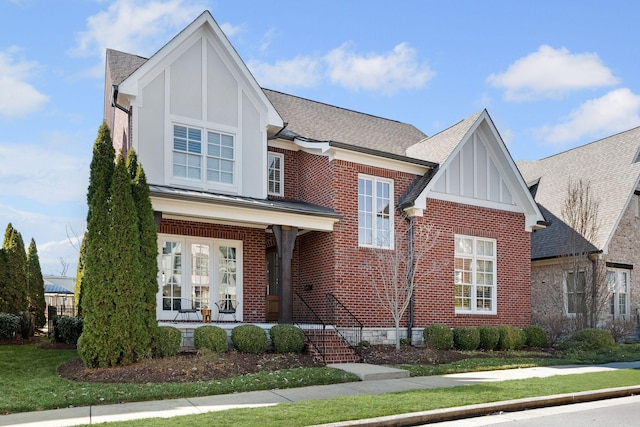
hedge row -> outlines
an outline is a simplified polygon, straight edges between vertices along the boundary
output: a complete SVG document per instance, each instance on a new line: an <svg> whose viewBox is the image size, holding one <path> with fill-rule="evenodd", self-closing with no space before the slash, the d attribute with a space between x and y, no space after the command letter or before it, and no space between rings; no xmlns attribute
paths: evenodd
<svg viewBox="0 0 640 427"><path fill-rule="evenodd" d="M266 331L257 325L245 324L233 328L231 332L231 341L235 349L240 352L258 354L266 351L268 343ZM279 353L301 353L304 348L304 336L302 330L292 325L274 325L269 332L274 350ZM194 345L197 350L206 350L221 353L228 351L228 338L225 330L215 325L207 325L194 329ZM180 330L170 326L160 327L154 339L153 357L166 357L176 355L179 351L182 338Z"/></svg>
<svg viewBox="0 0 640 427"><path fill-rule="evenodd" d="M537 326L528 326L522 329L507 325L495 326L463 326L452 328L442 324L435 324L427 327L423 330L424 343L428 347L440 350L447 350L454 348L459 350L472 351L477 349L488 350L518 350L525 346L541 348L548 345L547 335L543 329Z"/></svg>

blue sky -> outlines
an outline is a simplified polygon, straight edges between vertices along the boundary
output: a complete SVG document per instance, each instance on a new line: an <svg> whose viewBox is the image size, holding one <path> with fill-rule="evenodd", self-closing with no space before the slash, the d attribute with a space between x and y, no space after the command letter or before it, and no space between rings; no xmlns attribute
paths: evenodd
<svg viewBox="0 0 640 427"><path fill-rule="evenodd" d="M486 107L516 161L538 159L640 125L640 63L638 18L640 6L632 1L409 1L322 1L76 0L54 1L32 0L0 0L0 228L10 222L22 233L26 246L32 237L37 241L43 274L75 274L78 244L69 242L84 232L86 212L86 193L92 145L103 116L104 55L106 47L149 57L206 9L210 10L261 86L350 109L413 124L429 136Z"/></svg>

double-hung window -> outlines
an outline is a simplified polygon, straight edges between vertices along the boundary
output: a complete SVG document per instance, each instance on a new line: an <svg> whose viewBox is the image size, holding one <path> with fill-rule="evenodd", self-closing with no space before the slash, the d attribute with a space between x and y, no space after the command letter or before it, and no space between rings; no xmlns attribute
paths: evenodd
<svg viewBox="0 0 640 427"><path fill-rule="evenodd" d="M199 181L205 186L231 185L235 184L235 139L233 135L191 126L173 124L173 177Z"/></svg>
<svg viewBox="0 0 640 427"><path fill-rule="evenodd" d="M584 301L585 293L585 271L576 272L570 271L565 274L566 288L566 302L567 314L572 315L581 314L585 312L585 299Z"/></svg>
<svg viewBox="0 0 640 427"><path fill-rule="evenodd" d="M188 179L201 180L202 158L202 130L185 126L174 125L173 136L173 173L174 177L186 178Z"/></svg>
<svg viewBox="0 0 640 427"><path fill-rule="evenodd" d="M280 196L284 196L283 185L283 178L284 156L278 153L268 152L268 195Z"/></svg>
<svg viewBox="0 0 640 427"><path fill-rule="evenodd" d="M393 182L392 180L369 176L361 175L358 180L358 230L359 246L392 249L394 245L393 236L393 215L394 211L393 198Z"/></svg>
<svg viewBox="0 0 640 427"><path fill-rule="evenodd" d="M455 306L456 313L496 314L496 240L462 235L455 235L454 271L454 284Z"/></svg>
<svg viewBox="0 0 640 427"><path fill-rule="evenodd" d="M607 277L608 289L610 293L610 314L614 316L615 319L620 318L625 318L629 313L629 300L628 296L629 288L629 272L625 270L609 270L607 273Z"/></svg>

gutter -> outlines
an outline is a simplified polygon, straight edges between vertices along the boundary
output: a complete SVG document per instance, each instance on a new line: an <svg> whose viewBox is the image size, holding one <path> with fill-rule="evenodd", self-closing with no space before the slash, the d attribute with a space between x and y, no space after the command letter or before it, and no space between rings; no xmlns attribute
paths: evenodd
<svg viewBox="0 0 640 427"><path fill-rule="evenodd" d="M125 107L117 103L117 99L119 91L118 85L112 85L112 89L111 106L119 109L124 112L127 116L127 137L126 146L127 152L131 147L131 137L130 137L132 129L131 111Z"/></svg>

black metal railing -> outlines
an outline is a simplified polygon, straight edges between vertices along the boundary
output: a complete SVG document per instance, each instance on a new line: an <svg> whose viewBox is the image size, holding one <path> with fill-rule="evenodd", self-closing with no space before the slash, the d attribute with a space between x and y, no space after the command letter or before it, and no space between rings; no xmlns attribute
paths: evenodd
<svg viewBox="0 0 640 427"><path fill-rule="evenodd" d="M298 293L295 293L293 299L293 308L292 319L294 324L302 330L309 343L315 348L325 362L326 349L325 342L325 334L326 324L321 318Z"/></svg>
<svg viewBox="0 0 640 427"><path fill-rule="evenodd" d="M326 293L326 313L327 317L325 320L328 325L332 325L345 342L353 349L362 361L362 353L360 344L362 340L363 325L347 307L331 293Z"/></svg>

